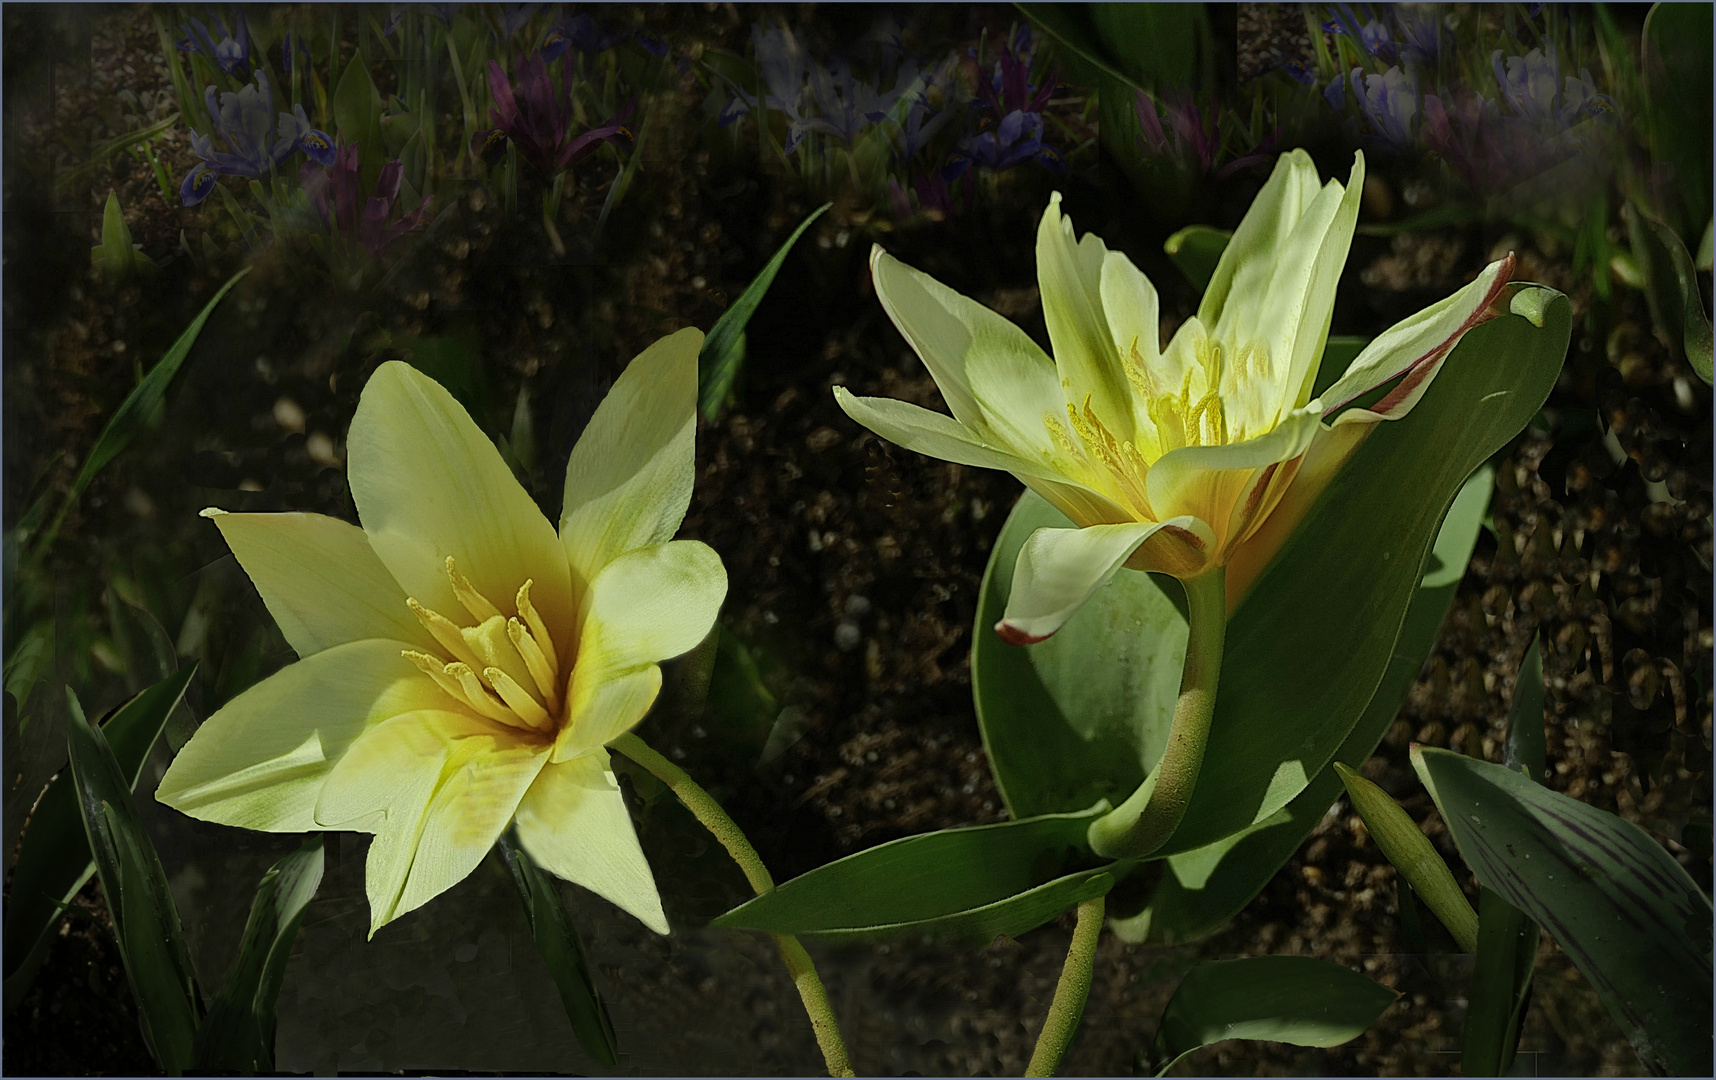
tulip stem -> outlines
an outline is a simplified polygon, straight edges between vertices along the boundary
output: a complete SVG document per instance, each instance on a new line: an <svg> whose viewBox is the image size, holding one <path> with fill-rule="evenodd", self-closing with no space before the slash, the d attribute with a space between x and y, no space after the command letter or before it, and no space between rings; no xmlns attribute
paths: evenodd
<svg viewBox="0 0 1716 1080"><path fill-rule="evenodd" d="M1091 824L1087 837L1094 853L1111 858L1143 858L1160 848L1176 830L1187 808L1201 768L1215 706L1226 628L1225 569L1219 566L1182 582L1188 603L1189 634L1181 685L1166 748L1158 767L1121 806Z"/></svg>
<svg viewBox="0 0 1716 1080"><path fill-rule="evenodd" d="M1028 1077L1049 1077L1055 1074L1080 1024L1091 984L1096 948L1102 925L1105 905L1104 897L1098 896L1078 904L1073 937L1048 1015L1024 1075Z"/></svg>
<svg viewBox="0 0 1716 1080"><path fill-rule="evenodd" d="M611 741L608 747L625 755L667 785L686 808L701 822L730 853L758 895L775 887L772 877L746 836L722 807L685 772L647 745L633 733L628 732ZM791 978L799 991L831 1077L850 1077L855 1075L824 986L809 955L794 936L777 934L772 935Z"/></svg>

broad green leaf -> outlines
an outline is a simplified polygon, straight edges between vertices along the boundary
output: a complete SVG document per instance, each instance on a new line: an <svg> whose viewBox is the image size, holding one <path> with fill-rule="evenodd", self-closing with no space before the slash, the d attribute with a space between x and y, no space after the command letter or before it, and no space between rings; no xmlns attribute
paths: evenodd
<svg viewBox="0 0 1716 1080"><path fill-rule="evenodd" d="M51 544L68 510L99 471L131 442L146 421L157 413L163 403L166 391L216 306L232 287L253 268L245 267L233 275L215 294L162 358L124 400L105 426L74 480L59 513L41 537L32 543L32 557L39 557Z"/></svg>
<svg viewBox="0 0 1716 1080"><path fill-rule="evenodd" d="M1598 993L1648 1069L1660 1075L1711 1075L1712 905L1684 869L1643 830L1621 818L1544 787L1511 769L1438 749L1414 747L1413 763L1441 812L1463 857L1481 882L1548 930Z"/></svg>
<svg viewBox="0 0 1716 1080"><path fill-rule="evenodd" d="M745 358L745 328L799 238L817 218L831 207L833 203L825 203L806 217L776 252L739 297L717 320L704 341L699 358L699 405L704 417L713 422L725 404Z"/></svg>
<svg viewBox="0 0 1716 1080"><path fill-rule="evenodd" d="M353 56L340 79L333 95L332 108L338 134L343 136L343 141L354 143L359 147L360 191L370 192L386 158L381 129L382 102L370 75L365 57L360 51Z"/></svg>
<svg viewBox="0 0 1716 1080"><path fill-rule="evenodd" d="M1491 889L1480 888L1477 955L1462 1038L1462 1071L1466 1076L1507 1075L1515 1057L1538 951L1540 932L1538 924ZM1544 693L1539 637L1534 636L1516 676L1504 751L1504 766L1540 781L1545 775Z"/></svg>
<svg viewBox="0 0 1716 1080"><path fill-rule="evenodd" d="M1515 315L1502 316L1467 333L1424 398L1401 420L1378 424L1259 578L1230 620L1214 721L1201 776L1177 834L1154 857L1166 857L1212 844L1273 816L1297 797L1347 742L1393 662L1401 630L1445 512L1473 470L1519 431L1537 411L1558 374L1569 336L1570 308L1561 294L1528 287L1514 302ZM1077 809L1090 797L1129 793L1160 754L1160 731L1179 676L1173 618L1164 608L1178 598L1137 573L1121 573L1105 590L1130 589L1126 613L1088 605L1050 642L1016 649L998 641L991 629L1004 607L1018 548L1045 512L1041 504L1023 500L996 545L982 589L973 649L974 697L1000 790L1016 818ZM1128 664L1085 662L1075 674L1083 686L1073 690L1040 650L1070 634L1067 650L1084 634L1086 657L1130 651ZM1082 706L1097 683L1132 686L1126 705ZM1102 640L1122 628L1121 617L1131 617L1121 640ZM1306 634L1304 621L1314 614L1319 633Z"/></svg>
<svg viewBox="0 0 1716 1080"><path fill-rule="evenodd" d="M1193 225L1182 229L1170 236L1164 244L1164 249L1177 267L1200 293L1206 289L1222 254L1232 236L1231 231L1200 225Z"/></svg>
<svg viewBox="0 0 1716 1080"><path fill-rule="evenodd" d="M100 266L104 273L115 280L125 277L131 269L133 252L131 234L125 220L116 192L110 190L103 213L102 243L92 248L92 263Z"/></svg>
<svg viewBox="0 0 1716 1080"><path fill-rule="evenodd" d="M1399 997L1398 993L1342 966L1308 957L1292 956L1263 956L1201 964L1185 976L1165 1009L1155 1040L1156 1057L1166 1063L1157 1075L1163 1075L1184 1056L1204 1046L1231 1039L1264 1040L1316 1047L1335 1046L1357 1037Z"/></svg>
<svg viewBox="0 0 1716 1080"><path fill-rule="evenodd" d="M13 1004L28 987L27 979L14 981L27 967L25 960L50 941L48 933L58 921L61 912L95 871L73 783L67 772L55 776L33 810L18 852L5 914L6 1000ZM128 700L102 724L101 730L113 752L127 789L131 791L166 721L181 698L197 667L194 663Z"/></svg>
<svg viewBox="0 0 1716 1080"><path fill-rule="evenodd" d="M1463 951L1477 952L1479 919L1446 864L1414 821L1384 790L1342 763L1333 765L1355 809L1380 850L1403 878L1450 932Z"/></svg>
<svg viewBox="0 0 1716 1080"><path fill-rule="evenodd" d="M1172 943L1199 938L1219 928L1251 901L1304 842L1343 789L1332 767L1324 769L1290 804L1264 822L1218 843L1168 858L1169 867L1144 910L1131 918L1111 920L1110 925L1122 940ZM1391 724L1423 665L1458 589L1458 578L1431 584L1447 576L1431 567L1413 598L1392 658L1374 697L1333 760L1357 768L1370 756ZM1468 480L1440 528L1433 551L1463 569L1470 558L1493 487L1494 471L1485 465Z"/></svg>
<svg viewBox="0 0 1716 1080"><path fill-rule="evenodd" d="M598 1063L611 1068L619 1063L616 1035L592 975L583 944L553 884L509 832L497 844L522 901L539 950L560 993L561 1000L581 1045Z"/></svg>
<svg viewBox="0 0 1716 1080"><path fill-rule="evenodd" d="M1644 97L1644 115L1651 145L1651 162L1657 173L1653 186L1665 202L1658 209L1680 235L1689 236L1710 217L1712 122L1713 24L1710 4L1656 3L1647 16L1640 41Z"/></svg>
<svg viewBox="0 0 1716 1080"><path fill-rule="evenodd" d="M74 694L68 686L68 737L71 771L85 825L86 838L95 859L145 1039L159 1066L170 1075L180 1075L191 1063L200 1005L178 915L159 860L137 816L127 778L102 732L88 723Z"/></svg>
<svg viewBox="0 0 1716 1080"><path fill-rule="evenodd" d="M1117 875L1090 865L1093 860L1084 841L1089 822L1109 808L1103 802L1083 811L905 837L837 860L777 886L714 920L711 925L844 940L913 932L984 944L998 935L1015 936L1033 928L1082 901L1108 892Z"/></svg>
<svg viewBox="0 0 1716 1080"><path fill-rule="evenodd" d="M1708 385L1712 380L1712 327L1704 307L1694 260L1674 230L1629 203L1626 212L1633 254L1644 277L1644 288L1655 327L1675 355L1685 360Z"/></svg>
<svg viewBox="0 0 1716 1080"><path fill-rule="evenodd" d="M324 837L316 834L268 870L259 883L239 951L222 990L214 999L198 1029L195 1050L196 1068L203 1071L252 1073L273 1071L277 999L294 940L308 905L320 885L324 867Z"/></svg>

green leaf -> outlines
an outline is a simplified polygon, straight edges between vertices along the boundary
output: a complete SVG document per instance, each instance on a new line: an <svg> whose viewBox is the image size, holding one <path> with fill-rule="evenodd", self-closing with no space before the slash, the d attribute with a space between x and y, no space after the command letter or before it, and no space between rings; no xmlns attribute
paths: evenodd
<svg viewBox="0 0 1716 1080"><path fill-rule="evenodd" d="M1471 473L1531 420L1558 376L1570 333L1570 305L1559 293L1532 289L1519 306L1544 324L1514 314L1496 319L1467 333L1426 395L1405 418L1376 425L1230 618L1216 711L1202 773L1178 832L1153 858L1203 848L1270 819L1298 796L1348 741L1396 658L1402 628L1445 512ZM1067 524L1038 500L1023 499L997 541L981 591L972 659L974 697L998 786L1015 818L1077 809L1095 798L1129 794L1158 758L1178 681L1184 635L1177 612L1178 590L1132 572L1121 573L1050 641L1022 648L1004 645L990 629L1003 613L1018 549L1037 525ZM1306 619L1314 617L1318 633L1305 634Z"/></svg>
<svg viewBox="0 0 1716 1080"><path fill-rule="evenodd" d="M582 1047L600 1064L613 1068L619 1063L617 1041L609 1016L595 985L581 938L571 920L550 877L545 876L527 853L510 834L502 836L497 845L525 907L537 946L559 991L564 1008Z"/></svg>
<svg viewBox="0 0 1716 1080"><path fill-rule="evenodd" d="M1164 244L1164 250L1195 288L1201 293L1207 288L1221 256L1232 236L1232 232L1202 225L1193 225L1182 229L1170 236Z"/></svg>
<svg viewBox="0 0 1716 1080"><path fill-rule="evenodd" d="M246 266L227 280L161 359L122 403L103 429L73 482L59 513L40 539L33 544L32 558L39 557L51 545L68 510L102 468L129 444L149 418L156 414L161 407L168 387L186 358L213 310L235 284L253 268Z"/></svg>
<svg viewBox="0 0 1716 1080"><path fill-rule="evenodd" d="M1537 955L1540 933L1539 925L1491 889L1480 889L1478 947L1462 1041L1462 1071L1466 1076L1507 1075L1515 1057ZM1544 694L1539 638L1535 634L1516 676L1504 751L1504 766L1541 781L1545 774Z"/></svg>
<svg viewBox="0 0 1716 1080"><path fill-rule="evenodd" d="M1712 108L1713 37L1712 10L1707 4L1656 3L1647 16L1640 41L1644 97L1644 117L1650 140L1653 188L1660 191L1665 204L1657 208L1679 234L1688 236L1710 217Z"/></svg>
<svg viewBox="0 0 1716 1080"><path fill-rule="evenodd" d="M1414 747L1412 762L1441 812L1463 857L1481 882L1548 930L1598 993L1648 1069L1660 1075L1711 1075L1712 906L1684 869L1643 830L1625 820L1544 787L1511 769L1438 749Z"/></svg>
<svg viewBox="0 0 1716 1080"><path fill-rule="evenodd" d="M1479 921L1453 875L1419 827L1385 791L1343 763L1333 765L1355 809L1378 848L1449 931L1464 952L1477 952Z"/></svg>
<svg viewBox="0 0 1716 1080"><path fill-rule="evenodd" d="M9 1009L28 987L29 977L17 978L27 969L26 960L50 942L49 933L65 907L95 871L73 782L64 771L52 779L33 811L19 848L5 914L6 999ZM145 761L197 668L194 663L131 698L106 720L101 730L113 752L127 790L133 790Z"/></svg>
<svg viewBox="0 0 1716 1080"><path fill-rule="evenodd" d="M1084 839L1089 822L1109 809L1104 802L1083 811L968 828L944 830L895 840L832 862L775 887L712 921L715 926L847 940L915 932L984 945L998 935L1017 936L1084 900L1108 893L1116 875L1103 869L1079 868L1092 860Z"/></svg>
<svg viewBox="0 0 1716 1080"><path fill-rule="evenodd" d="M1673 229L1629 203L1626 212L1633 254L1644 277L1644 288L1655 328L1677 358L1684 359L1707 384L1712 383L1712 327L1704 307L1693 259Z"/></svg>
<svg viewBox="0 0 1716 1080"><path fill-rule="evenodd" d="M699 357L699 404L704 417L713 422L723 408L745 358L745 328L798 239L818 217L831 207L833 203L825 203L806 217L782 245L734 303L720 316L705 339Z"/></svg>
<svg viewBox="0 0 1716 1080"><path fill-rule="evenodd" d="M1158 1075L1163 1075L1184 1056L1204 1046L1231 1039L1264 1040L1316 1047L1335 1046L1357 1037L1399 997L1398 993L1346 968L1329 962L1300 956L1263 956L1201 964L1185 976L1165 1009L1154 1044L1158 1059L1167 1062Z"/></svg>
<svg viewBox="0 0 1716 1080"><path fill-rule="evenodd" d="M386 158L381 129L382 102L371 78L365 58L360 51L352 57L335 90L332 105L337 131L348 142L354 143L359 147L360 191L371 191Z"/></svg>
<svg viewBox="0 0 1716 1080"><path fill-rule="evenodd" d="M198 1071L253 1073L273 1071L277 998L294 941L308 905L321 883L324 867L324 836L317 834L306 839L299 849L273 865L260 880L239 950L222 991L214 999L196 1034L195 1060Z"/></svg>
<svg viewBox="0 0 1716 1080"><path fill-rule="evenodd" d="M172 1076L182 1073L192 1062L199 1007L197 991L178 916L160 861L136 813L128 780L105 736L87 722L74 693L68 688L68 737L71 771L86 832L114 924L115 934L137 1005L144 1037L159 1066Z"/></svg>
<svg viewBox="0 0 1716 1080"><path fill-rule="evenodd" d="M1461 1069L1464 1076L1500 1076L1508 1074L1515 1057L1537 956L1540 933L1538 925L1495 892L1481 888L1476 962L1468 997L1468 1007L1462 1035Z"/></svg>
<svg viewBox="0 0 1716 1080"><path fill-rule="evenodd" d="M132 238L116 193L110 190L103 213L102 243L92 248L92 262L100 267L113 281L127 276L132 268Z"/></svg>
<svg viewBox="0 0 1716 1080"><path fill-rule="evenodd" d="M72 186L91 175L113 155L161 135L173 127L181 115L176 112L145 127L122 135L98 147L84 163L55 177L52 184L55 196L66 193Z"/></svg>

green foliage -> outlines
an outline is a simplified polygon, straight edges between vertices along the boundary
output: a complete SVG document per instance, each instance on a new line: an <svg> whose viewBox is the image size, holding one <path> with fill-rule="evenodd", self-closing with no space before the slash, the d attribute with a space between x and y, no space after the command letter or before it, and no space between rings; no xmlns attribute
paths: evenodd
<svg viewBox="0 0 1716 1080"><path fill-rule="evenodd" d="M332 109L340 140L356 144L359 149L360 191L371 192L386 158L381 129L383 105L369 73L367 63L361 51L351 59L334 92Z"/></svg>
<svg viewBox="0 0 1716 1080"><path fill-rule="evenodd" d="M1685 360L1708 385L1712 382L1712 326L1704 308L1698 277L1691 254L1674 230L1630 203L1625 209L1633 256L1644 280L1643 285L1656 331L1677 358Z"/></svg>
<svg viewBox="0 0 1716 1080"><path fill-rule="evenodd" d="M1417 825L1387 793L1343 763L1334 765L1352 804L1381 851L1419 898L1423 899L1465 952L1477 952L1479 921L1449 869Z"/></svg>
<svg viewBox="0 0 1716 1080"><path fill-rule="evenodd" d="M1164 249L1177 267L1200 293L1206 289L1213 276L1221 256L1232 236L1232 232L1202 225L1192 225L1177 231L1164 244Z"/></svg>
<svg viewBox="0 0 1716 1080"><path fill-rule="evenodd" d="M985 945L997 935L1018 936L1086 899L1106 894L1116 878L1109 870L1079 868L1092 862L1084 839L1090 821L1109 810L1106 802L1082 811L910 836L851 855L792 879L722 915L712 925L846 941L913 932Z"/></svg>
<svg viewBox="0 0 1716 1080"><path fill-rule="evenodd" d="M246 1075L273 1071L277 999L292 946L309 903L321 883L324 866L324 837L316 834L268 870L259 883L237 957L221 992L214 999L196 1034L195 1064L198 1071L237 1072Z"/></svg>
<svg viewBox="0 0 1716 1080"><path fill-rule="evenodd" d="M102 236L102 243L92 247L91 261L112 281L123 281L134 272L145 268L154 269L155 263L135 248L116 193L111 190L104 208Z"/></svg>
<svg viewBox="0 0 1716 1080"><path fill-rule="evenodd" d="M112 916L115 935L137 1006L145 1039L159 1066L170 1075L178 1075L192 1065L200 1002L178 915L161 864L135 810L128 779L104 735L87 722L74 693L67 687L70 766L88 841Z"/></svg>
<svg viewBox="0 0 1716 1080"><path fill-rule="evenodd" d="M1232 615L1206 763L1181 828L1155 858L1203 848L1271 818L1305 789L1350 737L1394 658L1396 643L1442 518L1470 473L1530 421L1558 375L1571 327L1567 300L1548 290L1528 289L1515 299L1516 316L1494 320L1468 333L1413 412L1370 433ZM1119 574L1126 611L1111 611L1100 595L1048 642L1022 648L1006 647L989 631L1005 604L1016 552L1030 529L1005 529L993 553L981 594L972 659L974 695L999 787L1015 817L1075 809L1109 792L1130 792L1161 751L1158 732L1167 722L1141 700L1136 718L1121 715L1124 705L1082 706L1079 698L1099 695L1065 684L1106 682L1114 693L1154 693L1158 711L1171 699L1159 687L1177 683L1179 657L1165 635L1173 596L1134 574ZM1092 658L1073 673L1055 674L1051 645L1067 635L1084 640ZM1119 618L1131 619L1119 640L1102 640L1121 625ZM1323 633L1302 633L1312 612Z"/></svg>
<svg viewBox="0 0 1716 1080"><path fill-rule="evenodd" d="M1165 1063L1157 1075L1163 1075L1188 1054L1204 1046L1231 1039L1265 1040L1314 1047L1335 1046L1357 1037L1399 997L1398 993L1340 965L1307 957L1291 956L1263 956L1201 964L1185 976L1165 1009L1154 1043L1155 1058Z"/></svg>
<svg viewBox="0 0 1716 1080"><path fill-rule="evenodd" d="M101 469L124 449L146 425L157 422L167 390L214 309L230 289L252 269L246 266L227 280L159 361L120 405L103 429L75 478L55 519L42 535L35 535L35 529L44 515L46 503L41 499L27 511L17 527L22 542L31 542L31 562L40 557L51 545L67 512Z"/></svg>
<svg viewBox="0 0 1716 1080"><path fill-rule="evenodd" d="M70 774L64 771L54 778L34 808L19 850L5 913L6 1003L9 1009L29 986L62 911L96 870ZM113 712L100 729L112 751L127 792L134 789L142 767L197 668L194 663L140 693Z"/></svg>
<svg viewBox="0 0 1716 1080"><path fill-rule="evenodd" d="M745 359L745 328L799 238L817 218L831 207L832 203L824 203L805 218L765 265L740 296L716 322L705 339L699 358L699 406L704 417L713 423L731 398L733 387Z"/></svg>
<svg viewBox="0 0 1716 1080"><path fill-rule="evenodd" d="M1653 163L1665 172L1661 183L1652 187L1662 192L1661 214L1679 236L1690 237L1711 215L1711 188L1713 25L1710 4L1656 3L1646 18L1641 44L1644 119Z"/></svg>
<svg viewBox="0 0 1716 1080"><path fill-rule="evenodd" d="M1683 868L1644 831L1621 818L1544 787L1515 770L1434 748L1414 748L1413 764L1434 799L1458 847L1481 884L1547 928L1603 1000L1647 1068L1658 1075L1709 1075L1711 1067L1712 905Z"/></svg>
<svg viewBox="0 0 1716 1080"><path fill-rule="evenodd" d="M496 844L525 908L536 944L558 989L564 1008L582 1047L601 1065L613 1067L619 1064L617 1041L613 1027L593 979L583 944L550 877L546 876L509 833Z"/></svg>

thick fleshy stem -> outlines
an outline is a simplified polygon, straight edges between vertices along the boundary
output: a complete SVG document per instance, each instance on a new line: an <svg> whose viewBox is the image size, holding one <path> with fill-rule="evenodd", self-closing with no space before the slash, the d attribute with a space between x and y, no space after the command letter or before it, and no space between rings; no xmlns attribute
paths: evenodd
<svg viewBox="0 0 1716 1080"><path fill-rule="evenodd" d="M628 732L611 741L608 747L625 755L667 785L686 808L716 837L743 871L754 891L759 894L774 888L772 877L745 835L722 807L681 769L648 746L633 733ZM825 989L807 952L794 936L777 934L772 935L791 978L799 991L831 1077L855 1076Z"/></svg>
<svg viewBox="0 0 1716 1080"><path fill-rule="evenodd" d="M1188 602L1189 634L1180 690L1166 748L1158 767L1120 807L1091 823L1087 837L1094 853L1110 858L1143 858L1160 848L1176 830L1187 808L1200 771L1215 705L1226 627L1225 569L1219 566L1182 582Z"/></svg>
<svg viewBox="0 0 1716 1080"><path fill-rule="evenodd" d="M1096 948L1102 925L1105 905L1104 897L1098 896L1080 903L1077 908L1076 924L1068 954L1048 1015L1024 1075L1028 1077L1049 1077L1055 1074L1079 1026L1087 1000L1092 978Z"/></svg>

